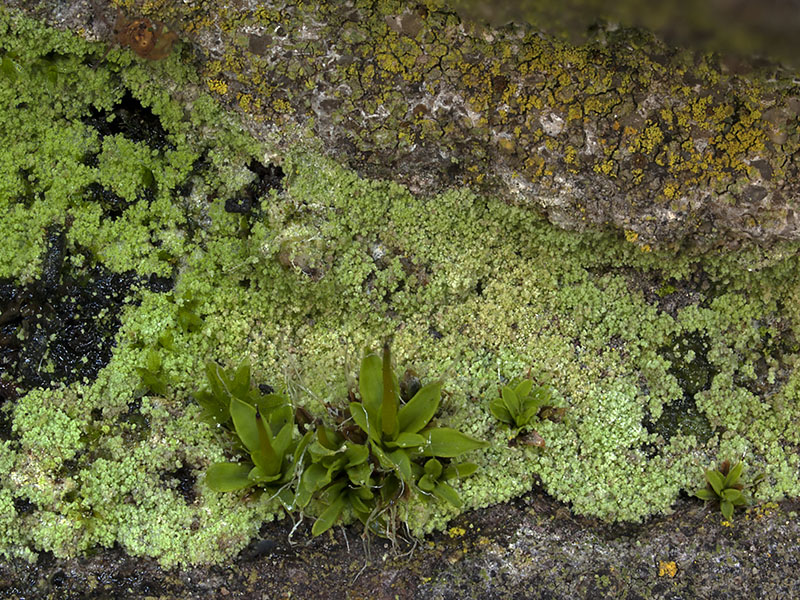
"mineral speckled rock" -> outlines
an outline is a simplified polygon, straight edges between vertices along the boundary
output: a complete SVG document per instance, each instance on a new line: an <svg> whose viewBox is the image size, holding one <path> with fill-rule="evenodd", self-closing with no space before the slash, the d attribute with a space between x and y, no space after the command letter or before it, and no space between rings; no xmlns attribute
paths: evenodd
<svg viewBox="0 0 800 600"><path fill-rule="evenodd" d="M567 229L615 228L643 247L732 246L749 241L765 244L800 238L797 200L800 97L794 72L671 47L644 30L598 27L580 47L564 44L522 23L495 28L465 21L456 12L434 7L442 3L371 2L306 4L256 3L194 5L174 1L132 8L172 26L196 50L207 86L261 124L262 135L288 125L309 126L329 152L367 176L394 179L425 195L455 185L467 184L543 213L552 223ZM90 4L84 10L51 8L49 18L91 34L93 23L103 37L102 22Z"/></svg>

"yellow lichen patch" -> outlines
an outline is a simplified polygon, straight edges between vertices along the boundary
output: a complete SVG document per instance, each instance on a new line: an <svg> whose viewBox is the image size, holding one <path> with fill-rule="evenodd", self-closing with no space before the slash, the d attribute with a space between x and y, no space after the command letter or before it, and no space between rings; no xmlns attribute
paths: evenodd
<svg viewBox="0 0 800 600"><path fill-rule="evenodd" d="M583 107L579 104L572 104L567 111L567 121L580 121L583 117Z"/></svg>
<svg viewBox="0 0 800 600"><path fill-rule="evenodd" d="M596 173L603 174L615 177L614 170L615 166L615 162L612 160L608 160L602 163L594 165L593 169Z"/></svg>
<svg viewBox="0 0 800 600"><path fill-rule="evenodd" d="M677 196L678 190L678 186L673 183L669 183L664 186L663 190L664 196L668 199L673 199Z"/></svg>
<svg viewBox="0 0 800 600"><path fill-rule="evenodd" d="M272 108L278 113L285 113L290 114L294 112L294 109L290 102L284 99L277 98L272 101Z"/></svg>
<svg viewBox="0 0 800 600"><path fill-rule="evenodd" d="M671 578L675 577L677 573L677 564L673 561L659 561L659 577L667 576Z"/></svg>
<svg viewBox="0 0 800 600"><path fill-rule="evenodd" d="M774 502L767 502L767 503L753 507L747 510L746 515L746 519L759 520L773 514L776 509L778 509L778 504Z"/></svg>
<svg viewBox="0 0 800 600"><path fill-rule="evenodd" d="M225 95L228 91L228 87L227 83L223 80L219 79L207 79L207 85L209 90L217 93L221 95Z"/></svg>
<svg viewBox="0 0 800 600"><path fill-rule="evenodd" d="M630 152L642 152L648 154L652 153L663 140L663 133L658 126L650 122L640 136L631 143L628 148Z"/></svg>
<svg viewBox="0 0 800 600"><path fill-rule="evenodd" d="M461 527L455 526L448 529L447 533L450 538L456 538L465 535L466 531L465 529Z"/></svg>
<svg viewBox="0 0 800 600"><path fill-rule="evenodd" d="M248 111L251 105L252 100L252 96L248 94L239 94L237 98L239 105L244 111Z"/></svg>

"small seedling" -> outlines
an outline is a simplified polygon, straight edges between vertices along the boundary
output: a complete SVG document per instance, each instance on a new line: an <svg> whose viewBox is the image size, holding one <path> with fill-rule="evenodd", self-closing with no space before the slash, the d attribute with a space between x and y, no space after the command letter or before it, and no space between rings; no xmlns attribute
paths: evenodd
<svg viewBox="0 0 800 600"><path fill-rule="evenodd" d="M706 486L695 491L695 495L702 500L717 502L723 515L727 520L731 520L735 506L743 506L749 504L750 500L743 491L745 485L739 481L743 468L743 463L739 462L731 468L730 462L726 460L720 465L719 469L705 469Z"/></svg>
<svg viewBox="0 0 800 600"><path fill-rule="evenodd" d="M490 411L496 418L510 427L512 432L511 439L516 438L522 430L528 430L529 434L524 437L524 444L545 447L545 441L538 433L531 428L532 423L536 420L545 409L550 409L553 417L557 409L550 404L553 390L548 386L534 386L532 380L526 379L520 382L501 387L501 397L495 399L489 404Z"/></svg>
<svg viewBox="0 0 800 600"><path fill-rule="evenodd" d="M183 295L177 313L177 319L179 327L186 333L196 332L201 330L204 324L202 318L197 314L196 310L200 301L194 297L193 293L190 291Z"/></svg>
<svg viewBox="0 0 800 600"><path fill-rule="evenodd" d="M140 376L143 385L148 391L161 396L166 395L169 379L163 368L160 351L163 350L170 352L175 352L174 339L171 331L168 330L159 337L156 346L148 350L145 361L145 366L135 368Z"/></svg>
<svg viewBox="0 0 800 600"><path fill-rule="evenodd" d="M148 391L161 396L166 395L168 382L165 374L163 371L161 357L157 349L150 349L147 353L144 367L137 367L136 369L140 376L143 385Z"/></svg>
<svg viewBox="0 0 800 600"><path fill-rule="evenodd" d="M416 464L412 465L419 478L417 482L417 486L423 495L432 496L449 503L457 508L461 508L463 504L455 489L447 483L448 480L466 477L473 474L479 466L474 463L462 463L445 467L435 458L431 458L422 466Z"/></svg>

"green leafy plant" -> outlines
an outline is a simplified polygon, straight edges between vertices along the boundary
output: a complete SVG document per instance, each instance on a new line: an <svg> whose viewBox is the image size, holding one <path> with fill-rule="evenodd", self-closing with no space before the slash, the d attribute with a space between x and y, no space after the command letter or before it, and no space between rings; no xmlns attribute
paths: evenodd
<svg viewBox="0 0 800 600"><path fill-rule="evenodd" d="M296 506L303 509L312 498L316 497L325 507L319 515L312 528L312 534L316 536L333 526L347 508L366 526L377 505L377 497L373 491L378 482L372 477L373 469L368 446L345 439L340 433L325 426L319 426L315 433L315 439L309 444L307 453L310 464L303 470L296 496Z"/></svg>
<svg viewBox="0 0 800 600"><path fill-rule="evenodd" d="M739 481L743 468L743 462L738 462L732 468L727 460L720 464L719 469L705 469L706 486L695 491L695 495L702 500L717 502L723 515L726 519L731 520L735 506L743 506L750 503L749 497L743 492L744 484Z"/></svg>
<svg viewBox="0 0 800 600"><path fill-rule="evenodd" d="M295 436L294 411L288 398L280 394L263 394L255 389L251 389L249 363L243 362L233 374L211 362L205 366L210 387L195 394L196 401L205 409L204 416L210 422L231 429L237 436L242 450L248 454L250 459L239 462L223 462L212 464L206 474L206 482L212 490L224 492L240 490L255 486L275 489L282 503L290 510L295 504L295 495L292 484L302 470L304 452L312 437L311 430L299 439Z"/></svg>
<svg viewBox="0 0 800 600"><path fill-rule="evenodd" d="M346 511L360 520L370 531L391 538L396 522L397 502L415 492L427 499L439 499L459 508L463 504L449 481L471 475L478 468L474 463L447 464L448 459L489 444L451 428L431 425L441 399L441 381L421 387L413 375L408 375L400 387L392 370L390 349L386 343L382 357L370 353L363 359L359 376L360 402L350 402L348 416L345 412L335 427L325 426L299 407L295 413L285 395L265 394L251 388L249 363L243 363L233 372L210 361L206 366L208 386L193 395L203 409L202 419L235 435L239 450L249 457L239 462L221 462L210 465L205 479L211 489L222 492L241 490L255 486L272 490L288 511L312 507L318 516L312 528L312 535L319 535L334 525ZM296 418L303 435L296 435ZM148 367L161 367L154 362Z"/></svg>
<svg viewBox="0 0 800 600"><path fill-rule="evenodd" d="M245 360L234 372L224 369L216 363L209 361L205 367L206 377L208 383L207 387L194 393L194 397L204 410L202 415L203 419L213 425L226 425L231 421L230 406L231 399L235 396L251 404L255 405L256 400L261 397L260 393L250 388L250 365Z"/></svg>
<svg viewBox="0 0 800 600"><path fill-rule="evenodd" d="M5 53L0 58L0 74L10 82L14 83L21 77L26 77L27 73L25 69L19 61L19 56L14 53Z"/></svg>
<svg viewBox="0 0 800 600"><path fill-rule="evenodd" d="M55 92L59 81L63 80L64 74L74 70L74 65L65 64L73 60L69 57L52 53L46 57L40 57L24 64L19 55L11 52L0 55L0 76L13 84L19 82L29 85L42 85L50 92Z"/></svg>
<svg viewBox="0 0 800 600"><path fill-rule="evenodd" d="M162 369L161 357L158 351L154 349L150 349L147 353L144 367L137 367L136 369L141 379L142 383L149 392L162 396L167 393L167 382Z"/></svg>
<svg viewBox="0 0 800 600"><path fill-rule="evenodd" d="M215 463L209 467L206 476L208 486L217 491L234 491L258 485L267 488L280 488L280 499L288 507L294 507L294 493L288 486L297 475L296 465L300 464L303 451L312 436L310 431L299 440L293 435L295 427L292 408L286 404L272 407L271 411L265 414L263 405L257 408L233 396L230 409L235 431L250 456L251 461Z"/></svg>
<svg viewBox="0 0 800 600"><path fill-rule="evenodd" d="M308 488L319 490L319 498L326 506L315 523L312 532L315 536L330 528L347 508L373 533L392 538L396 502L416 491L424 498L438 498L460 507L461 502L455 489L446 482L457 477L465 477L475 472L477 465L466 463L445 467L436 457L446 459L489 445L455 429L430 425L441 401L441 381L422 386L409 371L400 386L392 369L390 347L385 343L382 358L375 354L367 354L362 362L359 377L360 402L351 402L348 409L357 428L340 427L340 431L318 428L318 439L309 450L312 464L304 472L298 496L308 497ZM326 448L327 456L320 452L320 448ZM404 393L408 401L403 403Z"/></svg>
<svg viewBox="0 0 800 600"><path fill-rule="evenodd" d="M312 527L312 535L317 536L331 528L341 516L345 509L349 506L353 514L366 526L380 535L384 529L377 523L372 524L370 519L375 510L375 503L376 497L370 486L366 485L360 486L352 486L344 479L339 479L324 489L320 496L321 501L328 505L318 517Z"/></svg>
<svg viewBox="0 0 800 600"><path fill-rule="evenodd" d="M177 316L178 325L184 332L189 333L201 330L204 324L202 318L198 315L196 311L200 301L194 297L193 293L190 291L184 294L178 307ZM150 177L153 177L151 172Z"/></svg>
<svg viewBox="0 0 800 600"><path fill-rule="evenodd" d="M362 362L359 379L360 402L350 402L350 412L357 426L366 433L371 450L376 457L381 468L397 473L402 481L409 484L414 482L411 462L420 457L455 457L471 450L487 447L488 443L471 437L455 429L444 427L431 427L430 422L437 410L441 399L441 382L437 381L420 388L408 402L401 407L397 379L392 371L390 350L387 342L384 346L382 359L374 354L367 355Z"/></svg>
<svg viewBox="0 0 800 600"><path fill-rule="evenodd" d="M296 504L298 508L304 508L315 494L336 481L343 481L354 488L374 485L371 476L373 468L369 458L369 450L367 446L347 440L338 432L321 424L314 433L314 438L308 446L307 453L310 464L303 470L298 486Z"/></svg>
<svg viewBox="0 0 800 600"><path fill-rule="evenodd" d="M461 508L463 504L455 489L447 483L448 480L467 477L477 471L478 465L471 463L462 463L445 467L437 458L431 458L422 466L415 464L413 468L418 477L417 486L421 492L429 497L432 496L449 503L457 508Z"/></svg>
<svg viewBox="0 0 800 600"><path fill-rule="evenodd" d="M527 438L529 445L544 447L546 442L530 427L536 418L540 416L546 416L551 418L560 417L561 410L551 405L552 393L552 388L543 385L535 386L529 378L518 382L513 382L501 388L501 396L492 400L489 406L491 414L510 427L512 431L512 438L516 437L524 428L532 432ZM542 414L547 410L547 415Z"/></svg>

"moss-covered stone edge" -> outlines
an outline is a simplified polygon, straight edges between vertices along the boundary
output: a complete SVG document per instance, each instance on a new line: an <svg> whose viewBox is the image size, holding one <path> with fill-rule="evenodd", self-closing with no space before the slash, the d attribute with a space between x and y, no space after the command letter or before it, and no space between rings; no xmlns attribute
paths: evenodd
<svg viewBox="0 0 800 600"><path fill-rule="evenodd" d="M325 143L326 150L364 175L396 180L419 192L434 193L454 180L494 193L546 215L551 222L570 229L610 228L625 232L642 248L730 245L753 239L764 242L798 238L796 171L800 117L800 91L794 71L775 65L747 68L725 56L671 47L643 29L599 27L587 42L577 47L520 24L494 29L462 19L439 0L411 3L400 0L361 0L351 3L276 3L242 11L214 1L200 8L183 3L122 0L115 3L130 13L163 19L198 47L207 88L257 122L309 126Z"/></svg>

